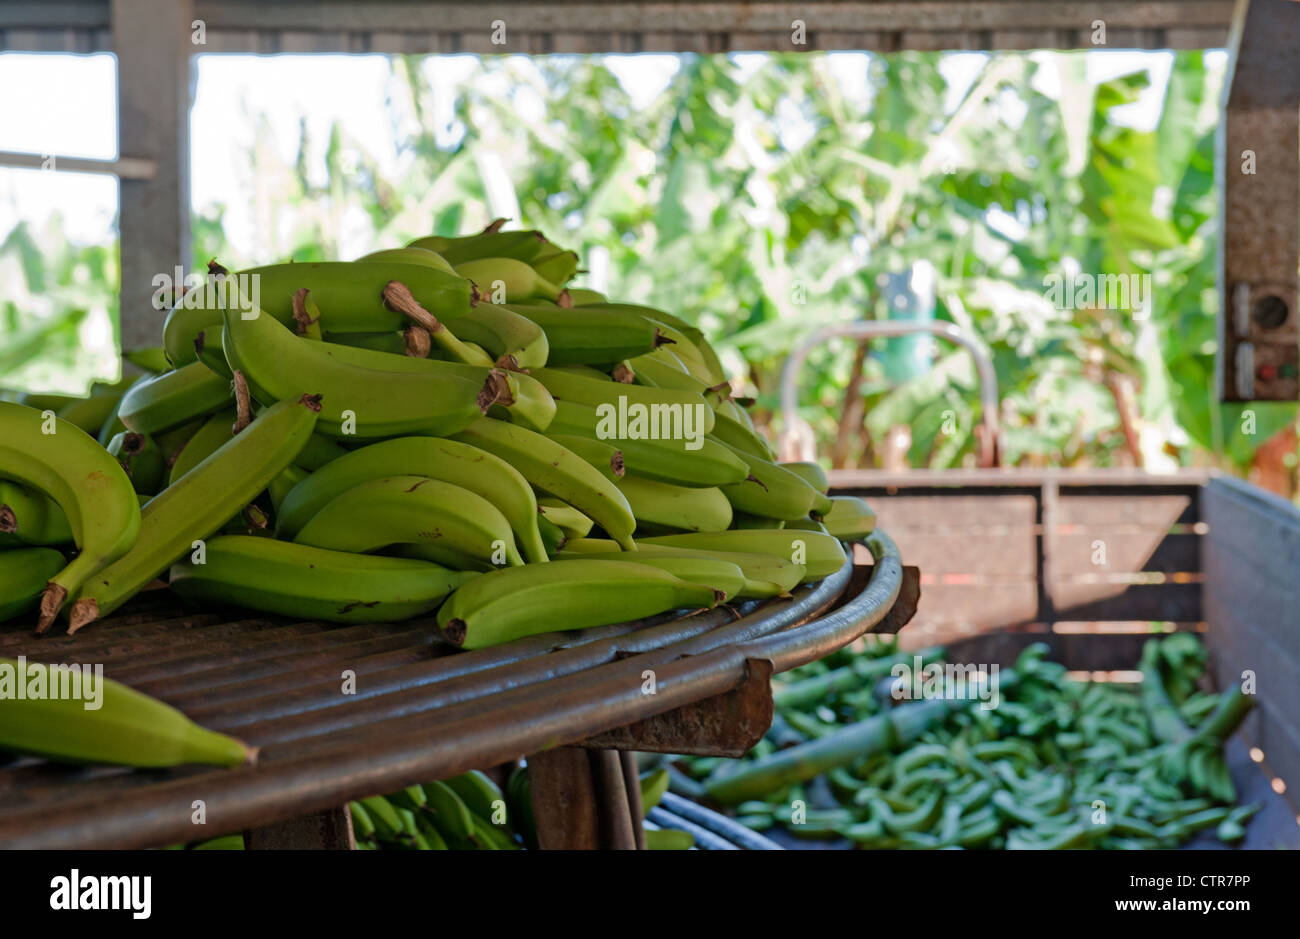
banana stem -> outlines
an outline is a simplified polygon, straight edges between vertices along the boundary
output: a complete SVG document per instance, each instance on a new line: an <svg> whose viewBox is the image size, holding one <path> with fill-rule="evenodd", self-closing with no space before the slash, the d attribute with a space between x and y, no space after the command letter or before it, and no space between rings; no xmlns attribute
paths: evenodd
<svg viewBox="0 0 1300 939"><path fill-rule="evenodd" d="M236 370L233 374L233 380L237 411L237 416L231 432L236 435L246 428L252 421L251 397L247 383L242 371Z"/></svg>
<svg viewBox="0 0 1300 939"><path fill-rule="evenodd" d="M428 358L431 350L431 337L429 331L420 325L412 324L403 331L404 344L406 357Z"/></svg>

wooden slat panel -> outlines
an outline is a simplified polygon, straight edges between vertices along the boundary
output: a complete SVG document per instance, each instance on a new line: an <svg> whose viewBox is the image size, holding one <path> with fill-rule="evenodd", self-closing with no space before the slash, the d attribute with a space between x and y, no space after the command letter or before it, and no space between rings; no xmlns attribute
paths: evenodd
<svg viewBox="0 0 1300 939"><path fill-rule="evenodd" d="M1057 583L1051 586L1058 620L1141 620L1193 622L1202 620L1201 587L1200 583L1170 583L1145 585Z"/></svg>
<svg viewBox="0 0 1300 939"><path fill-rule="evenodd" d="M1089 527L1139 525L1145 527L1163 527L1198 522L1196 499L1191 495L1115 494L1079 494L1066 490L1059 497L1059 522L1062 526L1075 524Z"/></svg>
<svg viewBox="0 0 1300 939"><path fill-rule="evenodd" d="M1088 671L1122 671L1136 668L1143 644L1151 638L1151 634L1118 634L994 632L958 640L948 647L948 660L956 662L997 663L1009 667L1025 647L1035 642L1045 642L1050 646L1049 658L1073 670Z"/></svg>
<svg viewBox="0 0 1300 939"><path fill-rule="evenodd" d="M969 625L973 629L997 627L1034 620L1037 610L1037 591L1034 583L961 585L923 582L918 612L907 632L924 628L927 624L944 623Z"/></svg>
<svg viewBox="0 0 1300 939"><path fill-rule="evenodd" d="M1036 500L1032 495L903 495L875 496L868 499L876 511L882 525L894 533L912 529L950 530L963 528L976 530L987 529L1031 528L1036 522Z"/></svg>
<svg viewBox="0 0 1300 939"><path fill-rule="evenodd" d="M1037 562L1037 538L1029 528L1019 533L936 533L917 531L886 525L906 563L918 566L925 575L940 577L944 574L977 574L1032 581L1035 577Z"/></svg>
<svg viewBox="0 0 1300 939"><path fill-rule="evenodd" d="M1099 529L1088 533L1059 534L1053 539L1052 548L1057 576L1067 581L1074 574L1090 574L1145 571L1162 572L1197 572L1201 570L1201 536L1187 534L1167 534L1158 529L1138 532ZM1105 562L1101 565L1095 564L1093 559L1104 554Z"/></svg>

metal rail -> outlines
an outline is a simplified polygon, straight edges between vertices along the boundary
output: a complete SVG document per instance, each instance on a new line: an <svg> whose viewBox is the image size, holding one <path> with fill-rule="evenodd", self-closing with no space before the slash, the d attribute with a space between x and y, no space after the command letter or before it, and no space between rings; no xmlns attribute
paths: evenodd
<svg viewBox="0 0 1300 939"><path fill-rule="evenodd" d="M952 323L942 322L862 321L829 326L818 330L792 351L786 359L782 370L780 387L782 427L779 439L782 455L788 459L812 459L812 453L806 450L796 457L795 453L804 443L811 445L811 431L798 416L798 382L804 363L811 350L833 338L849 337L861 342L883 337L895 337L923 333L945 338L968 351L976 367L980 383L981 413L983 436L980 442L980 466L985 467L995 466L998 458L999 427L998 423L999 399L996 372L989 352L971 333Z"/></svg>
<svg viewBox="0 0 1300 939"><path fill-rule="evenodd" d="M229 770L189 768L152 774L105 767L70 770L27 758L0 770L0 848L131 848L194 840L193 803L204 801L208 833L237 831L342 805L351 799L498 763L568 744L730 691L744 682L751 660L768 658L779 672L826 654L881 624L899 599L904 577L896 546L883 531L865 541L875 560L867 573L849 561L839 572L786 598L673 619L665 617L584 631L549 634L486 650L458 653L441 642L430 617L395 625L340 626L275 618L230 620L215 613L179 614L167 595L150 596L79 637L36 641L26 634L0 634L0 654L38 660L105 664L105 674L174 704L202 723L262 747L258 766ZM355 673L356 694L341 694L342 671ZM646 673L654 677L654 693L646 694Z"/></svg>

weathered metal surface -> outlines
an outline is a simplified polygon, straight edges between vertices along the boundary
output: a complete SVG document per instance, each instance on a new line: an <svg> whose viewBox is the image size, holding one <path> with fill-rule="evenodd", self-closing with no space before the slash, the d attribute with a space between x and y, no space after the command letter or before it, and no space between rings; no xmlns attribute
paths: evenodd
<svg viewBox="0 0 1300 939"><path fill-rule="evenodd" d="M641 793L640 778L635 755L629 751L620 751L619 756L630 813L634 829L635 845L637 850L647 850L647 845L642 820L645 814Z"/></svg>
<svg viewBox="0 0 1300 939"><path fill-rule="evenodd" d="M544 850L596 850L602 846L600 817L597 808L598 793L596 780L586 751L578 748L562 747L532 755L528 758L530 799L540 848Z"/></svg>
<svg viewBox="0 0 1300 939"><path fill-rule="evenodd" d="M709 52L752 50L866 49L876 51L966 49L1097 48L1096 20L1106 23L1105 48L1210 48L1224 45L1232 12L1231 0L1101 0L1083 7L1054 0L874 0L870 2L806 2L679 0L497 3L488 10L461 2L357 2L353 0L289 0L255 4L239 0L195 0L195 13L210 29L207 51L270 54L296 52L395 53L461 52L546 54L557 53ZM107 0L48 0L42 3L0 5L0 50L89 52L112 49ZM503 44L493 42L493 21L507 24ZM795 43L794 21L804 22L804 44Z"/></svg>
<svg viewBox="0 0 1300 939"><path fill-rule="evenodd" d="M596 790L596 808L600 826L600 843L602 848L609 850L636 850L637 842L630 801L620 755L614 750L587 750Z"/></svg>
<svg viewBox="0 0 1300 939"><path fill-rule="evenodd" d="M272 824L243 832L245 848L249 850L351 850L355 848L355 840L349 807L344 806L289 819Z"/></svg>
<svg viewBox="0 0 1300 939"><path fill-rule="evenodd" d="M166 682L168 657L183 663L195 693L176 683L164 697L215 729L230 731L262 748L259 766L219 772L194 768L147 774L108 768L68 771L31 760L0 768L0 845L16 847L141 847L183 840L192 835L191 802L203 799L211 830L237 831L343 805L351 799L550 750L729 691L744 682L749 658L771 659L779 671L824 655L880 624L898 596L903 575L896 548L881 531L870 540L876 563L865 591L835 608L852 577L852 564L816 585L799 588L791 598L727 610L678 619L543 636L492 649L454 654L421 632L421 620L397 626L327 627L258 616L232 624L207 614L180 616L158 596L142 600L149 616L129 611L76 638L32 639L29 634L0 633L2 653L49 660L75 656L101 661L109 678L141 656L149 657L150 681ZM365 654L369 644L395 632L419 649L413 659L402 648ZM245 630L253 644L249 660L258 676L244 681L238 671L242 653L230 640ZM641 674L649 667L656 674L657 694L643 695ZM356 676L355 695L344 691L345 670ZM315 664L301 675L295 665L300 653ZM347 642L330 641L333 632L345 632ZM215 642L205 647L205 631L214 630ZM149 615L170 624L158 628Z"/></svg>
<svg viewBox="0 0 1300 939"><path fill-rule="evenodd" d="M771 724L773 705L770 683L772 664L763 660L747 660L744 678L737 687L727 692L588 738L581 745L588 748L730 757L740 757L762 738ZM643 688L652 688L654 679L652 672L643 673Z"/></svg>
<svg viewBox="0 0 1300 939"><path fill-rule="evenodd" d="M1237 0L1229 47L1230 59L1224 117L1219 129L1219 158L1216 162L1221 197L1219 349L1216 359L1220 399L1227 401L1268 400L1300 401L1300 276L1300 158L1297 151L1300 127L1300 4L1278 0Z"/></svg>

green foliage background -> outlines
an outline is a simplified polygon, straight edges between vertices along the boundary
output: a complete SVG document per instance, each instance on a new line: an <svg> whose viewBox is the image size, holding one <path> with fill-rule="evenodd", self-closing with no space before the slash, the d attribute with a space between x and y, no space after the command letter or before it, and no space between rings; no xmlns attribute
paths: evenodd
<svg viewBox="0 0 1300 939"><path fill-rule="evenodd" d="M1179 52L1155 130L1138 131L1114 121L1115 109L1136 99L1147 79L1144 71L1096 85L1086 82L1084 53L988 55L966 94L951 108L938 54L854 55L849 87L826 55L684 56L666 91L640 108L601 57L484 58L454 91L452 141L434 132L434 90L419 59L393 57L386 108L404 158L401 176L385 177L376 154L336 122L323 140L299 129L296 158L286 161L269 142L278 128L251 106L255 144L243 154L254 189L229 194L253 205L265 255L243 258L227 239L220 205L195 218L194 264L219 256L227 266L339 256L345 221L368 220L375 249L423 235L471 232L490 220L489 189L504 168L525 224L607 266L609 295L661 306L699 322L765 410L773 408L781 361L792 345L819 325L882 315L876 278L926 258L938 269L938 315L974 330L993 352L1000 384L1006 463L1110 466L1129 459L1113 387L1132 391L1143 460L1149 467L1214 463L1244 470L1258 444L1297 419L1294 406L1253 405L1255 434L1242 433L1242 407L1214 404L1215 229L1214 140L1222 75L1198 52ZM910 465L948 467L972 461L978 390L965 354L939 347L932 371L901 386L887 384L875 357L865 363L866 434L839 432L854 350L843 344L813 353L802 390L802 416L815 428L820 453L869 466L879 458L873 447L896 424L910 426ZM1152 275L1152 313L1056 310L1044 298L1044 276L1076 273ZM27 284L66 283L71 268L90 272L78 289L108 293L116 272L105 249L36 244L20 229L10 234L0 253L23 252ZM30 325L8 304L0 310L5 355L28 348L13 337L62 328L52 320ZM520 119L525 94L544 101L543 120ZM1056 95L1043 92L1042 70L1055 71ZM316 155L324 156L325 179L306 168Z"/></svg>

